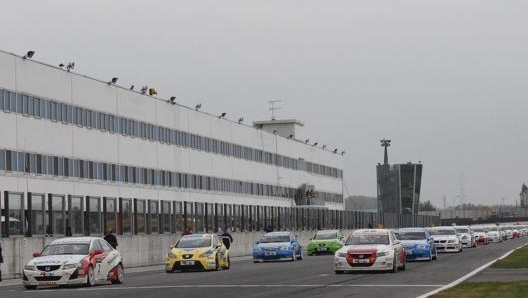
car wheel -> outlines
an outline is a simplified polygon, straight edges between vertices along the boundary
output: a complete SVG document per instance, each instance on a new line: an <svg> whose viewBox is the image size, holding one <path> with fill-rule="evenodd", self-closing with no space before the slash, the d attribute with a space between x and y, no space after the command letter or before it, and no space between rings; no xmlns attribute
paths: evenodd
<svg viewBox="0 0 528 298"><path fill-rule="evenodd" d="M433 257L433 260L437 260L438 254L438 252L435 247L435 253Z"/></svg>
<svg viewBox="0 0 528 298"><path fill-rule="evenodd" d="M399 260L399 257L398 257L396 252L394 252L393 262L393 266L391 271L392 273L396 273L398 270L400 265L398 264Z"/></svg>
<svg viewBox="0 0 528 298"><path fill-rule="evenodd" d="M112 284L122 284L124 281L124 270L122 264L119 264L116 269L116 276L115 280L111 280Z"/></svg>
<svg viewBox="0 0 528 298"><path fill-rule="evenodd" d="M24 285L25 289L29 290L33 290L37 288L37 286L33 285Z"/></svg>
<svg viewBox="0 0 528 298"><path fill-rule="evenodd" d="M395 258L393 262L393 267L391 271L393 273L397 273L398 270L398 266L397 261Z"/></svg>
<svg viewBox="0 0 528 298"><path fill-rule="evenodd" d="M228 270L229 268L230 270L230 257L228 256L227 258L226 265L224 269Z"/></svg>
<svg viewBox="0 0 528 298"><path fill-rule="evenodd" d="M91 287L95 285L95 279L94 270L93 266L90 265L88 268L88 270L86 278L86 286Z"/></svg>
<svg viewBox="0 0 528 298"><path fill-rule="evenodd" d="M292 256L291 261L295 261L297 258L296 252L294 251L292 251Z"/></svg>
<svg viewBox="0 0 528 298"><path fill-rule="evenodd" d="M301 251L298 257L299 260L303 260L303 256L302 251Z"/></svg>
<svg viewBox="0 0 528 298"><path fill-rule="evenodd" d="M433 259L433 253L431 249L429 252L429 256L428 261L432 261Z"/></svg>
<svg viewBox="0 0 528 298"><path fill-rule="evenodd" d="M342 274L345 272L342 270L334 270L335 274Z"/></svg>

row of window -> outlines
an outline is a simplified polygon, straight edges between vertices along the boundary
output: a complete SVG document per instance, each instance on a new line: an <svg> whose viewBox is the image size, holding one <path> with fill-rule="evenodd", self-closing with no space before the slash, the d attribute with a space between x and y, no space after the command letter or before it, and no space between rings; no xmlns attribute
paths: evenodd
<svg viewBox="0 0 528 298"><path fill-rule="evenodd" d="M344 229L353 229L383 224L388 227L425 226L438 225L439 218L435 216L403 215L293 207L278 207L180 201L84 196L75 195L24 193L4 191L3 196L1 213L3 217L1 233L3 237L18 235L99 235L110 228L118 234L139 234L180 233L188 227L197 232L217 232L228 227L234 231L258 231L270 226L277 230L309 230L335 228Z"/></svg>
<svg viewBox="0 0 528 298"><path fill-rule="evenodd" d="M342 178L342 170L335 168L310 162L256 149L173 129L96 111L67 104L12 91L0 89L0 109L10 112L37 117L93 129L135 137L157 142L205 151L252 161L274 165L296 170L300 170L315 174L338 178Z"/></svg>
<svg viewBox="0 0 528 298"><path fill-rule="evenodd" d="M0 170L18 172L29 174L46 175L121 183L168 187L224 192L251 195L290 198L296 198L299 194L296 188L287 187L207 176L125 165L63 157L9 150L0 150ZM327 202L343 203L343 197L341 193L316 192L315 196Z"/></svg>

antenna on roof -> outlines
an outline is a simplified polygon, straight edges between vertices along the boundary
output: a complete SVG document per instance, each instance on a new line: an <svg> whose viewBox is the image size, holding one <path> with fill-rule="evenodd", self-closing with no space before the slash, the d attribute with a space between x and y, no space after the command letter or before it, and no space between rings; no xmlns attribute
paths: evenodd
<svg viewBox="0 0 528 298"><path fill-rule="evenodd" d="M281 107L278 107L274 105L281 102L281 100L271 100L269 101L268 102L270 107L269 108L270 112L271 110L271 120L276 120L275 115L275 111L281 109Z"/></svg>

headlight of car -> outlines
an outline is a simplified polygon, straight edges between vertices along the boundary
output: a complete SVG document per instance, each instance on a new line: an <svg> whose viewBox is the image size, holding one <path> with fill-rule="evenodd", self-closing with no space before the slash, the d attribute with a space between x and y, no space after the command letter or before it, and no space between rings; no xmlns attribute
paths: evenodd
<svg viewBox="0 0 528 298"><path fill-rule="evenodd" d="M171 251L167 253L167 257L170 258L174 258L175 256L172 251Z"/></svg>
<svg viewBox="0 0 528 298"><path fill-rule="evenodd" d="M63 267L63 269L67 270L68 269L72 269L80 267L82 267L82 264L80 263L73 263L71 264L65 264Z"/></svg>
<svg viewBox="0 0 528 298"><path fill-rule="evenodd" d="M262 248L260 247L255 246L253 249L255 251L262 251Z"/></svg>
<svg viewBox="0 0 528 298"><path fill-rule="evenodd" d="M345 258L347 257L347 253L345 252L338 252L340 253L336 253L337 258L338 257Z"/></svg>
<svg viewBox="0 0 528 298"><path fill-rule="evenodd" d="M420 244L419 244L415 246L419 249L425 249L426 247L426 245Z"/></svg>
<svg viewBox="0 0 528 298"><path fill-rule="evenodd" d="M208 250L199 256L202 257L207 257L211 256L214 252L215 251L211 249L209 250Z"/></svg>
<svg viewBox="0 0 528 298"><path fill-rule="evenodd" d="M289 250L292 248L289 246L284 246L279 248L281 249L279 250Z"/></svg>
<svg viewBox="0 0 528 298"><path fill-rule="evenodd" d="M461 238L464 239L468 239L470 238L466 235L465 235Z"/></svg>
<svg viewBox="0 0 528 298"><path fill-rule="evenodd" d="M390 255L389 254L389 252L377 252L376 257L381 257Z"/></svg>
<svg viewBox="0 0 528 298"><path fill-rule="evenodd" d="M448 240L448 243L454 243L457 241L453 240Z"/></svg>
<svg viewBox="0 0 528 298"><path fill-rule="evenodd" d="M36 266L32 265L25 265L24 268L24 270L28 270L35 271L37 270Z"/></svg>

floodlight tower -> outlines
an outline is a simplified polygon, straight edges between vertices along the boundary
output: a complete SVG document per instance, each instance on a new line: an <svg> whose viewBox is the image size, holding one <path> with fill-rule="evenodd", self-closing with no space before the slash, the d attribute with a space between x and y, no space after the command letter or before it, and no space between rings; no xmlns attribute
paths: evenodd
<svg viewBox="0 0 528 298"><path fill-rule="evenodd" d="M388 165L388 158L387 147L389 147L391 142L391 140L383 139L381 140L380 140L382 148L383 146L384 148L384 165Z"/></svg>

